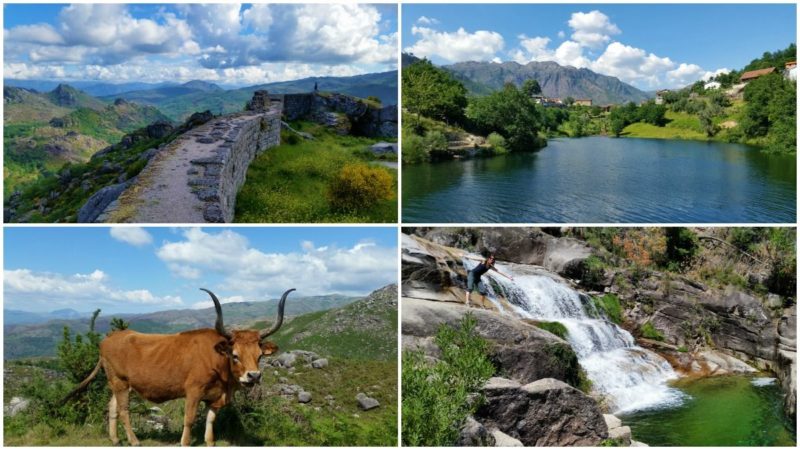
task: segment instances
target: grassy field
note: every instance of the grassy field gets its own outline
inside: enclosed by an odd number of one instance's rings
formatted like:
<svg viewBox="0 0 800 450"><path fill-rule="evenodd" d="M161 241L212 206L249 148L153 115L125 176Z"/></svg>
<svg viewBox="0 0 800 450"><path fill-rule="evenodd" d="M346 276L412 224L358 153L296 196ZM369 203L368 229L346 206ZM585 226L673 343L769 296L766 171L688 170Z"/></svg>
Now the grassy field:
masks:
<svg viewBox="0 0 800 450"><path fill-rule="evenodd" d="M665 115L668 122L664 127L659 127L651 124L640 122L631 124L624 128L621 136L628 137L666 139L701 140L710 140L701 129L697 116L679 112L667 111Z"/></svg>
<svg viewBox="0 0 800 450"><path fill-rule="evenodd" d="M247 181L238 195L236 204L235 221L241 223L284 222L303 223L359 222L374 223L397 222L397 170L385 167L372 160L372 155L367 148L380 140L369 138L337 135L323 126L307 122L292 123L292 127L315 136L313 140L302 139L287 131L282 132L282 145L265 152L253 161L247 172ZM346 164L359 163L377 167L391 174L394 184L394 192L391 198L380 201L368 208L354 211L338 211L331 206L328 196L330 182Z"/></svg>
<svg viewBox="0 0 800 450"><path fill-rule="evenodd" d="M214 425L218 446L395 446L397 441L397 361L360 361L330 358L330 365L322 370L300 367L293 373L281 368L265 368L261 385L247 391L237 391L233 404L222 409ZM4 423L4 444L8 446L108 446L107 422L78 425L67 423L51 423L33 422L24 412L12 417L6 417ZM131 408L134 430L144 446L173 446L179 443L182 428L183 400L176 400L157 405L166 417L164 429L156 430L148 420L148 409L156 405L136 399ZM298 403L295 396L283 397L273 392L273 386L281 382L299 385L312 394L312 401L307 404ZM7 401L15 390L9 379L30 377L35 368L7 363L5 393ZM205 409L202 405L192 432L192 445L204 445L203 437ZM362 391L379 401L382 406L369 411L361 411L354 396ZM123 429L120 424L120 437L125 441ZM326 396L333 396L333 401L326 400Z"/></svg>

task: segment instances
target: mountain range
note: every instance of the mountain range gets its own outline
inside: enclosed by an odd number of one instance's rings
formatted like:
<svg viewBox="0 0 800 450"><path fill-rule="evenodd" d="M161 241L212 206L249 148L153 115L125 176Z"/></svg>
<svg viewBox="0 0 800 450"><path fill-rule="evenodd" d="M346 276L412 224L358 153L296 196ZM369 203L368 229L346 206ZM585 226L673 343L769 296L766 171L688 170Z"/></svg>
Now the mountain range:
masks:
<svg viewBox="0 0 800 450"><path fill-rule="evenodd" d="M77 313L73 310L64 310L41 314L10 310L4 310L5 317L4 330L4 359L13 359L29 357L54 356L57 342L62 338L64 326L69 327L73 333L85 333L89 328L90 314ZM171 333L200 328L213 327L216 317L213 307L202 309L180 309L141 314L125 314L99 315L96 324L96 331L104 334L109 330L111 317L118 317L130 323L130 329L143 332ZM274 319L277 312L277 298L265 301L223 304L223 313L226 326L235 327L263 327ZM327 295L310 297L290 297L286 304L286 318L347 306L361 298L338 295Z"/></svg>
<svg viewBox="0 0 800 450"><path fill-rule="evenodd" d="M441 66L461 82L472 95L484 95L500 89L508 82L520 86L526 79L534 79L540 84L543 96L561 98L572 97L576 99L591 99L595 105L618 104L632 102L638 103L650 99L652 95L642 91L614 77L599 74L585 68L580 69L570 66L562 66L555 62L530 62L524 65L512 61L499 63L469 61ZM419 59L413 55L403 54L402 65L405 66Z"/></svg>

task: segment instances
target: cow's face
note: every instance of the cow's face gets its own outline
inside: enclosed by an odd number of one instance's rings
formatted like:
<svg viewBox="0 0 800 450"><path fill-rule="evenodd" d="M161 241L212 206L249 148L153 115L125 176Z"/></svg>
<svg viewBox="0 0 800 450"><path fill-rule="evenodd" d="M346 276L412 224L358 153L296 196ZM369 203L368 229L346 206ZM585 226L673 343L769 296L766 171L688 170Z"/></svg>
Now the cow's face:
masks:
<svg viewBox="0 0 800 450"><path fill-rule="evenodd" d="M263 344L259 342L259 332L251 330L241 330L232 332L232 338L230 348L231 353L230 357L232 373L241 384L247 387L251 387L260 382L261 374L259 367L259 361L261 356L274 354L278 349L277 345L271 342L264 342Z"/></svg>

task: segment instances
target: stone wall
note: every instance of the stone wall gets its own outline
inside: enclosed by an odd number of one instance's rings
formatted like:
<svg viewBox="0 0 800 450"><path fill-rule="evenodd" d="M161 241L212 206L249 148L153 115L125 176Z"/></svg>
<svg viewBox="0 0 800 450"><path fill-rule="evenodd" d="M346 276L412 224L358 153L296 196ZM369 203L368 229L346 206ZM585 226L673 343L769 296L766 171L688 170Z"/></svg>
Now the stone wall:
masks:
<svg viewBox="0 0 800 450"><path fill-rule="evenodd" d="M218 117L184 134L158 152L129 187L99 215L96 221L107 222L152 223L188 223L233 222L236 197L245 180L248 167L255 157L267 150L280 144L282 104L268 95L265 91L257 91L244 112Z"/></svg>

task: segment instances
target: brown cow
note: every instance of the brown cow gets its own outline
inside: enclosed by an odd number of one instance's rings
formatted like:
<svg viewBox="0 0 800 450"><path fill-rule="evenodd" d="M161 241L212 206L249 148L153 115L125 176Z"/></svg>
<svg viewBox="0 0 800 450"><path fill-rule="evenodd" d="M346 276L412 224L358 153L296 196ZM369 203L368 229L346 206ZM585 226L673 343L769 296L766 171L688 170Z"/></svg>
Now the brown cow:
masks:
<svg viewBox="0 0 800 450"><path fill-rule="evenodd" d="M180 445L190 445L190 429L195 419L199 402L203 401L209 406L204 439L207 445L214 445L213 425L218 409L232 401L234 390L240 386L252 387L260 381L261 375L258 364L261 356L274 354L279 347L264 339L279 329L283 322L285 301L292 289L286 291L279 302L277 320L271 329L261 332L257 330L225 330L219 300L210 290L202 289L210 295L214 303L217 316L215 329L202 329L174 334L146 334L128 330L113 332L101 342L99 362L91 373L66 399L70 398L85 389L103 367L113 394L109 403L109 435L114 446L119 443L117 432L117 417L121 417L130 445L140 445L131 427L129 413L129 392L133 390L147 400L158 403L185 397L184 427Z"/></svg>

